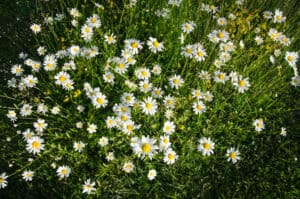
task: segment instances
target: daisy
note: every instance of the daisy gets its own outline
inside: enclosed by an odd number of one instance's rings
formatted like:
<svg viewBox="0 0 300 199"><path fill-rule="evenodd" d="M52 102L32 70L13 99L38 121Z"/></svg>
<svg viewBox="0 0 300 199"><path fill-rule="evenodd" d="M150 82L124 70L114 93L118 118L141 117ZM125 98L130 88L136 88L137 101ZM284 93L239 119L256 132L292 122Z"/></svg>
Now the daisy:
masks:
<svg viewBox="0 0 300 199"><path fill-rule="evenodd" d="M172 118L174 115L174 113L172 109L167 109L165 112L165 117L168 119Z"/></svg>
<svg viewBox="0 0 300 199"><path fill-rule="evenodd" d="M23 74L24 70L21 65L13 65L11 69L11 73L17 76L21 76Z"/></svg>
<svg viewBox="0 0 300 199"><path fill-rule="evenodd" d="M115 67L114 70L116 73L123 74L127 72L129 65L128 65L126 60L123 58L114 58Z"/></svg>
<svg viewBox="0 0 300 199"><path fill-rule="evenodd" d="M62 71L60 72L54 76L55 81L56 79L55 84L59 85L63 85L66 81L66 80L70 79L70 75L66 72Z"/></svg>
<svg viewBox="0 0 300 199"><path fill-rule="evenodd" d="M151 97L147 97L141 104L140 107L142 108L142 112L146 114L147 115L153 115L157 112L158 104L157 106L157 101Z"/></svg>
<svg viewBox="0 0 300 199"><path fill-rule="evenodd" d="M107 71L103 74L103 78L104 82L108 83L113 84L114 82L115 77L114 74L108 71Z"/></svg>
<svg viewBox="0 0 300 199"><path fill-rule="evenodd" d="M41 152L41 150L44 150L44 143L43 145L44 140L41 138L37 136L35 136L31 137L31 138L27 140L27 144L26 147L27 151L31 152L29 153L37 154Z"/></svg>
<svg viewBox="0 0 300 199"><path fill-rule="evenodd" d="M294 76L293 78L292 76L291 84L294 86L300 86L300 76Z"/></svg>
<svg viewBox="0 0 300 199"><path fill-rule="evenodd" d="M40 62L35 61L34 60L30 66L32 67L32 71L34 72L38 72L40 70L41 64Z"/></svg>
<svg viewBox="0 0 300 199"><path fill-rule="evenodd" d="M152 96L156 98L161 98L164 92L161 88L154 87L152 90Z"/></svg>
<svg viewBox="0 0 300 199"><path fill-rule="evenodd" d="M17 120L17 115L15 111L13 110L9 110L7 114L5 115L13 122Z"/></svg>
<svg viewBox="0 0 300 199"><path fill-rule="evenodd" d="M83 190L82 193L93 194L96 190L97 189L93 187L95 187L95 182L91 182L90 179L88 179L84 182L83 186Z"/></svg>
<svg viewBox="0 0 300 199"><path fill-rule="evenodd" d="M109 152L107 156L106 155L106 159L107 161L111 161L115 159L114 152Z"/></svg>
<svg viewBox="0 0 300 199"><path fill-rule="evenodd" d="M236 149L232 147L228 149L227 148L226 156L228 157L227 161L229 162L231 161L234 165L239 159L240 161L240 152Z"/></svg>
<svg viewBox="0 0 300 199"><path fill-rule="evenodd" d="M100 138L98 142L98 144L102 147L106 147L104 146L108 145L109 140L108 139L108 138L103 136L103 137Z"/></svg>
<svg viewBox="0 0 300 199"><path fill-rule="evenodd" d="M71 171L70 167L63 165L64 166L59 166L56 172L57 172L58 177L61 179L69 177L69 176L71 172Z"/></svg>
<svg viewBox="0 0 300 199"><path fill-rule="evenodd" d="M142 44L139 40L133 39L129 39L125 40L125 48L127 49L134 55L139 53L139 49L140 51L143 47Z"/></svg>
<svg viewBox="0 0 300 199"><path fill-rule="evenodd" d="M81 16L81 14L78 10L77 8L71 8L69 11L70 15L74 18L77 18Z"/></svg>
<svg viewBox="0 0 300 199"><path fill-rule="evenodd" d="M163 103L164 101L164 105L168 108L172 108L171 109L175 108L176 102L176 101L175 97L173 97L169 95L165 97Z"/></svg>
<svg viewBox="0 0 300 199"><path fill-rule="evenodd" d="M218 71L215 72L215 77L214 78L215 82L221 83L225 84L225 83L229 78L226 74L226 73Z"/></svg>
<svg viewBox="0 0 300 199"><path fill-rule="evenodd" d="M80 47L76 45L71 46L68 50L69 54L73 57L75 57L79 55L80 53Z"/></svg>
<svg viewBox="0 0 300 199"><path fill-rule="evenodd" d="M73 147L76 152L82 152L82 151L85 146L85 144L81 141L77 142L74 142Z"/></svg>
<svg viewBox="0 0 300 199"><path fill-rule="evenodd" d="M109 117L111 116L107 117L106 122L105 120L107 128L112 129L110 128L116 127L117 124L116 119L115 117Z"/></svg>
<svg viewBox="0 0 300 199"><path fill-rule="evenodd" d="M263 42L264 41L262 37L260 36L256 36L254 39L257 45L261 45Z"/></svg>
<svg viewBox="0 0 300 199"><path fill-rule="evenodd" d="M23 170L22 177L25 181L32 181L33 175L34 177L34 172L29 170L25 170L24 172Z"/></svg>
<svg viewBox="0 0 300 199"><path fill-rule="evenodd" d="M266 19L272 19L273 15L272 17L273 13L269 11L264 11L263 13L263 17Z"/></svg>
<svg viewBox="0 0 300 199"><path fill-rule="evenodd" d="M275 10L274 19L274 23L281 23L285 21L286 19L286 17L284 17L282 11L281 11L278 9Z"/></svg>
<svg viewBox="0 0 300 199"><path fill-rule="evenodd" d="M74 84L74 81L70 79L67 79L62 85L65 90L69 91L74 89L74 85L73 87Z"/></svg>
<svg viewBox="0 0 300 199"><path fill-rule="evenodd" d="M147 176L149 180L152 180L156 177L157 173L155 169L151 169L150 171L149 169Z"/></svg>
<svg viewBox="0 0 300 199"><path fill-rule="evenodd" d="M200 75L198 75L200 79L205 80L210 80L211 78L211 76L208 71L206 71L202 70L199 74Z"/></svg>
<svg viewBox="0 0 300 199"><path fill-rule="evenodd" d="M209 92L211 91L207 91L206 93L205 91L203 98L204 100L209 102L213 101L214 96L212 96L214 95Z"/></svg>
<svg viewBox="0 0 300 199"><path fill-rule="evenodd" d="M175 126L174 122L170 121L166 121L165 123L164 121L163 132L169 135L175 132L175 130L176 126Z"/></svg>
<svg viewBox="0 0 300 199"><path fill-rule="evenodd" d="M157 153L157 150L158 148L156 144L155 146L156 140L148 137L142 136L142 138L138 140L138 142L133 149L135 153L137 156L142 158L143 160L147 155L151 161L152 159L153 155Z"/></svg>
<svg viewBox="0 0 300 199"><path fill-rule="evenodd" d="M37 108L37 112L40 113L44 114L48 112L48 106L43 103L39 103Z"/></svg>
<svg viewBox="0 0 300 199"><path fill-rule="evenodd" d="M129 106L133 106L136 101L135 97L132 93L128 93L126 92L122 94L121 99L122 103L123 103Z"/></svg>
<svg viewBox="0 0 300 199"><path fill-rule="evenodd" d="M222 18L218 18L217 23L218 25L223 26L227 25L227 21L225 17L224 19L222 16Z"/></svg>
<svg viewBox="0 0 300 199"><path fill-rule="evenodd" d="M204 61L206 56L207 56L207 55L202 45L198 43L199 44L195 44L193 48L193 54L195 59L200 62L200 61Z"/></svg>
<svg viewBox="0 0 300 199"><path fill-rule="evenodd" d="M97 14L93 14L92 16L87 19L87 23L90 27L99 28L101 25L101 21L98 15Z"/></svg>
<svg viewBox="0 0 300 199"><path fill-rule="evenodd" d="M149 41L148 39L147 44L151 52L155 53L163 51L164 47L163 42L158 42L156 38L150 37L149 36Z"/></svg>
<svg viewBox="0 0 300 199"><path fill-rule="evenodd" d="M131 135L136 128L136 126L132 120L129 120L125 122L122 124L122 129L121 129L123 133L125 133L127 135Z"/></svg>
<svg viewBox="0 0 300 199"><path fill-rule="evenodd" d="M24 141L25 140L26 141L30 139L30 138L34 136L34 133L29 129L26 130L22 133Z"/></svg>
<svg viewBox="0 0 300 199"><path fill-rule="evenodd" d="M201 90L197 89L193 89L192 92L192 97L198 99L199 99L203 98L203 94L202 94Z"/></svg>
<svg viewBox="0 0 300 199"><path fill-rule="evenodd" d="M184 57L191 58L193 57L193 46L191 45L187 45L183 47L182 48L181 56L182 54Z"/></svg>
<svg viewBox="0 0 300 199"><path fill-rule="evenodd" d="M154 65L152 69L152 73L155 75L160 75L161 73L161 67L157 64L155 65Z"/></svg>
<svg viewBox="0 0 300 199"><path fill-rule="evenodd" d="M151 74L149 69L145 68L137 68L135 71L135 76L140 80L148 80L150 78Z"/></svg>
<svg viewBox="0 0 300 199"><path fill-rule="evenodd" d="M169 135L163 135L165 136L160 136L160 140L159 149L162 151L164 151L168 149L171 145L171 144L170 140Z"/></svg>
<svg viewBox="0 0 300 199"><path fill-rule="evenodd" d="M20 110L20 115L24 117L28 116L32 114L32 106L29 104L24 104Z"/></svg>
<svg viewBox="0 0 300 199"><path fill-rule="evenodd" d="M281 131L280 135L286 137L287 136L287 132L286 128L282 127L281 130Z"/></svg>
<svg viewBox="0 0 300 199"><path fill-rule="evenodd" d="M106 42L110 45L113 44L117 43L116 42L116 37L113 33L110 35L104 35L105 41Z"/></svg>
<svg viewBox="0 0 300 199"><path fill-rule="evenodd" d="M253 123L254 127L255 125L255 130L259 132L263 130L265 127L264 123L262 118L258 118L260 119L256 119Z"/></svg>
<svg viewBox="0 0 300 199"><path fill-rule="evenodd" d="M6 178L7 180L8 177L5 172L1 174L0 177L0 189L3 188L5 188L6 187L8 182L7 182Z"/></svg>
<svg viewBox="0 0 300 199"><path fill-rule="evenodd" d="M170 148L168 148L166 152L164 154L164 162L169 165L174 164L175 162L178 158L178 156L175 151L174 151Z"/></svg>
<svg viewBox="0 0 300 199"><path fill-rule="evenodd" d="M144 93L150 92L152 88L152 83L151 83L147 80L143 80L145 81L140 81L139 84L140 91Z"/></svg>
<svg viewBox="0 0 300 199"><path fill-rule="evenodd" d="M188 33L192 32L195 28L196 26L194 22L187 22L183 24L182 23L181 29L184 33Z"/></svg>
<svg viewBox="0 0 300 199"><path fill-rule="evenodd" d="M125 162L122 169L124 170L122 171L126 171L124 172L129 173L133 171L135 166L134 165L132 162Z"/></svg>
<svg viewBox="0 0 300 199"><path fill-rule="evenodd" d="M86 24L82 26L81 31L81 37L86 41L91 41L91 40L93 36L93 31L92 27L91 27Z"/></svg>
<svg viewBox="0 0 300 199"><path fill-rule="evenodd" d="M96 108L105 107L106 107L108 103L107 97L103 94L100 92L99 92L92 98L92 102L93 104Z"/></svg>
<svg viewBox="0 0 300 199"><path fill-rule="evenodd" d="M31 88L35 87L38 82L38 79L32 75L29 75L24 78L24 82L27 87Z"/></svg>
<svg viewBox="0 0 300 199"><path fill-rule="evenodd" d="M87 130L89 134L90 133L91 134L96 132L97 130L97 126L96 125L92 123L93 124L88 124Z"/></svg>
<svg viewBox="0 0 300 199"><path fill-rule="evenodd" d="M54 115L58 115L60 112L60 108L58 106L54 106L51 110L51 113Z"/></svg>
<svg viewBox="0 0 300 199"><path fill-rule="evenodd" d="M37 121L33 123L33 125L35 129L36 132L41 133L46 129L48 125L45 121L44 119L37 119Z"/></svg>
<svg viewBox="0 0 300 199"><path fill-rule="evenodd" d="M44 64L44 70L47 71L51 71L55 70L55 69L57 65L57 60L54 55L46 55L44 59L43 66Z"/></svg>
<svg viewBox="0 0 300 199"><path fill-rule="evenodd" d="M176 89L180 88L183 84L184 82L180 75L175 75L171 77L170 76L169 81L171 88L175 88Z"/></svg>
<svg viewBox="0 0 300 199"><path fill-rule="evenodd" d="M203 102L199 100L199 101L193 103L193 109L194 113L199 115L206 111L206 106Z"/></svg>
<svg viewBox="0 0 300 199"><path fill-rule="evenodd" d="M242 79L242 76L239 76L237 81L236 81L232 84L237 88L239 93L243 93L249 89L250 85L249 81L248 79L250 78L248 78Z"/></svg>
<svg viewBox="0 0 300 199"><path fill-rule="evenodd" d="M31 30L36 34L40 32L41 32L41 26L38 24L32 24L30 27Z"/></svg>
<svg viewBox="0 0 300 199"><path fill-rule="evenodd" d="M198 151L203 152L201 153L205 156L209 156L214 153L214 151L213 153L215 143L211 140L211 138L202 137L199 141L199 143L198 148L197 146Z"/></svg>
<svg viewBox="0 0 300 199"><path fill-rule="evenodd" d="M299 56L297 52L289 52L287 51L285 56L285 60L289 63L290 66L292 66L296 65L296 63L298 60Z"/></svg>

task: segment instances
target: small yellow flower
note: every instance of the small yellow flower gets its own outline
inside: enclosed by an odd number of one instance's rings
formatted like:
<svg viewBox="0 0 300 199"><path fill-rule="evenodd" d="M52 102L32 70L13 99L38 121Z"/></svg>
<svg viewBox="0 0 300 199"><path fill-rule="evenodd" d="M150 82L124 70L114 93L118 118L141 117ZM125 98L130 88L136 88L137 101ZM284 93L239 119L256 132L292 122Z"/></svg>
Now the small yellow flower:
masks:
<svg viewBox="0 0 300 199"><path fill-rule="evenodd" d="M81 94L81 92L78 88L74 93L74 98L76 98L80 96Z"/></svg>
<svg viewBox="0 0 300 199"><path fill-rule="evenodd" d="M70 100L69 96L66 95L63 101L65 103L66 103Z"/></svg>
<svg viewBox="0 0 300 199"><path fill-rule="evenodd" d="M40 99L38 97L34 97L34 100L32 100L36 103L39 103Z"/></svg>

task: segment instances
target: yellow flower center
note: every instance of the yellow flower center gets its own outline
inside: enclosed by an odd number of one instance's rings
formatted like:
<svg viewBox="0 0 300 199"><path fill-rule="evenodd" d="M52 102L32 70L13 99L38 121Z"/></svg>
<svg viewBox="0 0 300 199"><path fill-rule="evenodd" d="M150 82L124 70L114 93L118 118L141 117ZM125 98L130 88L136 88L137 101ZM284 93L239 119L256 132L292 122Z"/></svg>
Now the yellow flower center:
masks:
<svg viewBox="0 0 300 199"><path fill-rule="evenodd" d="M145 153L149 153L151 150L151 145L148 143L146 143L142 145L142 151Z"/></svg>
<svg viewBox="0 0 300 199"><path fill-rule="evenodd" d="M202 106L199 104L196 106L197 110L202 110Z"/></svg>
<svg viewBox="0 0 300 199"><path fill-rule="evenodd" d="M66 78L63 74L62 77L61 75L59 79L61 82L65 82Z"/></svg>
<svg viewBox="0 0 300 199"><path fill-rule="evenodd" d="M148 109L148 110L152 108L152 104L150 103L146 103L146 109Z"/></svg>
<svg viewBox="0 0 300 199"><path fill-rule="evenodd" d="M245 87L245 81L244 80L240 80L239 83L240 88L241 87Z"/></svg>
<svg viewBox="0 0 300 199"><path fill-rule="evenodd" d="M144 78L145 77L147 76L147 72L146 71L142 71L141 74Z"/></svg>
<svg viewBox="0 0 300 199"><path fill-rule="evenodd" d="M217 37L221 39L223 39L225 36L226 35L222 32L218 32Z"/></svg>
<svg viewBox="0 0 300 199"><path fill-rule="evenodd" d="M154 47L157 48L159 47L160 43L158 41L154 41L153 44Z"/></svg>
<svg viewBox="0 0 300 199"><path fill-rule="evenodd" d="M203 57L204 55L205 54L201 51L198 51L197 54L199 57Z"/></svg>
<svg viewBox="0 0 300 199"><path fill-rule="evenodd" d="M36 149L40 147L40 143L37 141L33 141L32 144L32 148Z"/></svg>
<svg viewBox="0 0 300 199"><path fill-rule="evenodd" d="M165 129L167 132L171 130L171 126L166 126Z"/></svg>
<svg viewBox="0 0 300 199"><path fill-rule="evenodd" d="M208 143L204 143L203 145L204 149L208 150L209 148L210 150L210 144Z"/></svg>
<svg viewBox="0 0 300 199"><path fill-rule="evenodd" d="M105 102L104 101L103 98L97 98L97 103L101 105Z"/></svg>
<svg viewBox="0 0 300 199"><path fill-rule="evenodd" d="M178 79L174 79L173 82L176 86L177 85L179 84L179 80Z"/></svg>
<svg viewBox="0 0 300 199"><path fill-rule="evenodd" d="M224 80L225 79L225 75L224 74L220 74L219 77L219 79Z"/></svg>
<svg viewBox="0 0 300 199"><path fill-rule="evenodd" d="M0 178L0 183L1 185L4 181L4 180L1 176Z"/></svg>
<svg viewBox="0 0 300 199"><path fill-rule="evenodd" d="M127 129L128 131L132 131L133 129L133 125L127 125Z"/></svg>
<svg viewBox="0 0 300 199"><path fill-rule="evenodd" d="M231 159L235 159L236 155L236 153L235 152L231 152L229 156L230 156Z"/></svg>
<svg viewBox="0 0 300 199"><path fill-rule="evenodd" d="M137 48L138 47L138 43L136 42L132 42L131 45L132 48Z"/></svg>
<svg viewBox="0 0 300 199"><path fill-rule="evenodd" d="M291 62L292 61L294 60L293 56L289 55L288 57L287 55L287 60Z"/></svg>
<svg viewBox="0 0 300 199"><path fill-rule="evenodd" d="M121 110L122 112L126 112L127 110L127 108L126 107L122 107Z"/></svg>
<svg viewBox="0 0 300 199"><path fill-rule="evenodd" d="M96 23L97 19L93 17L91 20L92 23Z"/></svg>
<svg viewBox="0 0 300 199"><path fill-rule="evenodd" d="M61 170L61 172L63 175L67 175L67 168L66 170L65 168Z"/></svg>
<svg viewBox="0 0 300 199"><path fill-rule="evenodd" d="M171 153L168 154L168 159L170 160L174 160L175 158L175 156Z"/></svg>
<svg viewBox="0 0 300 199"><path fill-rule="evenodd" d="M187 48L186 51L186 53L191 54L192 53L192 49L191 48Z"/></svg>

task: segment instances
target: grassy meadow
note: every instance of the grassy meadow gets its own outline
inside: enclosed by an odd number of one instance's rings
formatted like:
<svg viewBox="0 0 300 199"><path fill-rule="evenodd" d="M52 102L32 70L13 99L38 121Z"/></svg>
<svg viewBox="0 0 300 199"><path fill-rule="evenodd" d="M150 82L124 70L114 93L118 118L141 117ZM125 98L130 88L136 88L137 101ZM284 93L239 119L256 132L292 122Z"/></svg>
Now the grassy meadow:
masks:
<svg viewBox="0 0 300 199"><path fill-rule="evenodd" d="M297 0L280 1L262 0L237 0L233 1L191 0L125 0L121 1L105 0L56 0L4 1L0 3L1 22L0 45L1 78L0 91L0 198L300 198L299 142L300 138L300 77L298 73L300 37L300 6Z"/></svg>

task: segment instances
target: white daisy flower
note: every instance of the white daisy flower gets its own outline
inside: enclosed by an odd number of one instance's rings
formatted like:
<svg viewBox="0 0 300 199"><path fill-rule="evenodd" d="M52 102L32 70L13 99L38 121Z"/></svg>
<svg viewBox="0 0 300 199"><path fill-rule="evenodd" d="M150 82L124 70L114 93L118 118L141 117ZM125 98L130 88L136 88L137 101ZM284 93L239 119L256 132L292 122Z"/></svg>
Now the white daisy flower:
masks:
<svg viewBox="0 0 300 199"><path fill-rule="evenodd" d="M37 121L33 123L33 125L35 129L35 130L37 133L41 133L46 129L48 125L45 121L44 119L37 119Z"/></svg>
<svg viewBox="0 0 300 199"><path fill-rule="evenodd" d="M41 138L37 136L34 136L27 140L27 142L26 149L31 153L36 154L40 153L43 149L44 151L44 140Z"/></svg>
<svg viewBox="0 0 300 199"><path fill-rule="evenodd" d="M69 177L69 176L71 172L71 171L70 167L63 165L64 166L59 166L56 172L57 172L58 177L62 179L65 178Z"/></svg>
<svg viewBox="0 0 300 199"><path fill-rule="evenodd" d="M85 144L81 141L77 142L74 142L73 147L76 152L82 152L83 148L84 150Z"/></svg>
<svg viewBox="0 0 300 199"><path fill-rule="evenodd" d="M133 171L135 166L134 165L132 162L125 162L122 169L124 170L122 171L126 171L124 172L129 173Z"/></svg>
<svg viewBox="0 0 300 199"><path fill-rule="evenodd" d="M110 128L108 129L115 127L116 127L117 124L116 119L115 117L109 117L111 116L107 117L106 122L105 120L107 128Z"/></svg>
<svg viewBox="0 0 300 199"><path fill-rule="evenodd" d="M135 97L132 93L128 93L126 92L122 94L121 98L121 102L127 105L128 106L133 106L136 101Z"/></svg>
<svg viewBox="0 0 300 199"><path fill-rule="evenodd" d="M184 82L180 75L175 75L171 77L170 76L169 81L171 88L179 89L183 84Z"/></svg>
<svg viewBox="0 0 300 199"><path fill-rule="evenodd" d="M25 181L32 181L33 175L34 177L34 172L29 170L25 170L24 172L23 170L22 177Z"/></svg>
<svg viewBox="0 0 300 199"><path fill-rule="evenodd" d="M160 136L160 138L159 149L162 151L168 150L166 149L170 148L171 144L170 140L169 135L163 135L165 136Z"/></svg>
<svg viewBox="0 0 300 199"><path fill-rule="evenodd" d="M175 126L174 122L170 121L166 121L165 123L164 121L163 132L169 135L175 132L175 130L176 126Z"/></svg>
<svg viewBox="0 0 300 199"><path fill-rule="evenodd" d="M214 153L214 147L215 143L211 140L211 138L202 137L199 141L199 143L198 148L197 146L198 151L203 152L201 153L205 156L209 156Z"/></svg>
<svg viewBox="0 0 300 199"><path fill-rule="evenodd" d="M70 53L71 57L75 57L79 55L80 53L80 47L78 45L74 45L72 46L68 49L69 55Z"/></svg>
<svg viewBox="0 0 300 199"><path fill-rule="evenodd" d="M54 106L51 110L51 113L54 115L58 115L60 112L60 108L58 106Z"/></svg>
<svg viewBox="0 0 300 199"><path fill-rule="evenodd" d="M39 24L32 24L30 27L31 30L36 34L41 32L41 25Z"/></svg>
<svg viewBox="0 0 300 199"><path fill-rule="evenodd" d="M101 22L100 18L97 14L93 14L92 16L87 19L87 23L90 27L99 28L101 26Z"/></svg>
<svg viewBox="0 0 300 199"><path fill-rule="evenodd" d="M292 76L291 85L296 86L300 86L300 76L294 76L293 78Z"/></svg>
<svg viewBox="0 0 300 199"><path fill-rule="evenodd" d="M274 19L274 23L281 23L285 21L286 19L285 15L284 17L282 12L283 11L281 11L278 9L275 10Z"/></svg>
<svg viewBox="0 0 300 199"><path fill-rule="evenodd" d="M17 115L15 111L13 110L9 110L7 114L5 115L13 122L17 120Z"/></svg>
<svg viewBox="0 0 300 199"><path fill-rule="evenodd" d="M32 106L29 104L24 104L20 110L20 115L24 117L28 116L32 114Z"/></svg>
<svg viewBox="0 0 300 199"><path fill-rule="evenodd" d="M107 156L106 155L106 159L107 161L111 161L115 159L114 152L109 152Z"/></svg>
<svg viewBox="0 0 300 199"><path fill-rule="evenodd" d="M157 106L157 101L151 97L147 97L142 103L141 101L140 107L142 108L142 112L146 114L147 115L153 115L157 112L158 104Z"/></svg>
<svg viewBox="0 0 300 199"><path fill-rule="evenodd" d="M258 118L260 119L256 119L253 123L254 126L256 131L261 132L265 127L264 122L262 118Z"/></svg>
<svg viewBox="0 0 300 199"><path fill-rule="evenodd" d="M8 178L8 177L5 172L1 174L0 177L0 189L3 188L5 188L6 187L8 183L6 179Z"/></svg>
<svg viewBox="0 0 300 199"><path fill-rule="evenodd" d="M66 80L70 79L70 75L66 72L62 71L60 72L54 76L55 81L56 79L55 84L60 85L61 85L65 84Z"/></svg>
<svg viewBox="0 0 300 199"><path fill-rule="evenodd" d="M86 41L91 41L91 40L93 36L93 30L91 26L90 28L90 26L86 24L82 26L81 31L81 37Z"/></svg>
<svg viewBox="0 0 300 199"><path fill-rule="evenodd" d="M87 129L88 133L92 134L96 132L97 130L97 126L96 125L92 123L93 124L88 124L88 125Z"/></svg>
<svg viewBox="0 0 300 199"><path fill-rule="evenodd" d="M195 28L196 26L194 22L187 22L183 24L182 23L181 29L184 33L188 33L192 32Z"/></svg>
<svg viewBox="0 0 300 199"><path fill-rule="evenodd" d="M106 147L104 146L108 145L109 139L108 138L103 136L103 137L100 138L98 142L98 144L102 147Z"/></svg>
<svg viewBox="0 0 300 199"><path fill-rule="evenodd" d="M150 37L149 36L149 41L148 39L147 44L151 52L152 51L154 53L160 52L163 51L164 47L163 42L158 42L156 38Z"/></svg>
<svg viewBox="0 0 300 199"><path fill-rule="evenodd" d="M139 84L140 91L144 93L150 92L152 88L152 83L151 83L147 80L143 80L145 81L140 81Z"/></svg>
<svg viewBox="0 0 300 199"><path fill-rule="evenodd" d="M104 35L105 41L106 42L110 45L113 44L117 43L116 42L116 37L113 33L109 35Z"/></svg>
<svg viewBox="0 0 300 199"><path fill-rule="evenodd" d="M17 76L21 76L23 74L24 70L21 65L13 65L11 69L11 73Z"/></svg>
<svg viewBox="0 0 300 199"><path fill-rule="evenodd" d="M35 87L38 82L38 79L32 75L29 75L25 77L24 80L25 85L29 88L31 88Z"/></svg>
<svg viewBox="0 0 300 199"><path fill-rule="evenodd" d="M285 56L285 60L289 63L290 66L295 66L297 61L298 61L299 56L297 52L289 52L287 51Z"/></svg>
<svg viewBox="0 0 300 199"><path fill-rule="evenodd" d="M156 177L157 173L155 169L151 169L150 171L149 169L147 176L149 180L152 180Z"/></svg>
<svg viewBox="0 0 300 199"><path fill-rule="evenodd" d="M137 68L135 71L135 76L140 80L148 80L151 76L150 70L146 68Z"/></svg>
<svg viewBox="0 0 300 199"><path fill-rule="evenodd" d="M232 147L228 149L227 148L226 156L228 157L227 161L229 162L231 161L234 165L239 159L240 161L240 154L239 150L236 149Z"/></svg>
<svg viewBox="0 0 300 199"><path fill-rule="evenodd" d="M103 78L104 82L108 83L113 84L114 82L115 77L114 74L109 71L107 71L103 74Z"/></svg>
<svg viewBox="0 0 300 199"><path fill-rule="evenodd" d="M156 141L155 139L149 138L149 136L145 137L146 136L142 136L142 138L138 140L138 142L133 149L133 150L137 156L142 158L143 160L145 157L149 157L150 161L153 157L153 155L157 153L157 149L158 149L157 145L155 145Z"/></svg>
<svg viewBox="0 0 300 199"><path fill-rule="evenodd" d="M125 40L125 48L128 50L134 55L139 53L139 49L140 51L143 47L142 44L139 40L133 39L129 39Z"/></svg>
<svg viewBox="0 0 300 199"><path fill-rule="evenodd" d="M236 81L232 84L237 88L239 93L243 93L248 90L251 85L250 84L248 79L250 78L248 78L242 79L242 76L239 76L237 81Z"/></svg>
<svg viewBox="0 0 300 199"><path fill-rule="evenodd" d="M178 156L175 151L174 151L170 148L169 148L165 151L164 156L164 162L169 165L174 164L175 162L178 158Z"/></svg>
<svg viewBox="0 0 300 199"><path fill-rule="evenodd" d="M91 181L92 180L88 179L84 182L83 186L83 190L82 193L93 194L94 194L94 193L96 190L95 186L95 182L91 182Z"/></svg>
<svg viewBox="0 0 300 199"><path fill-rule="evenodd" d="M55 55L47 55L44 57L44 61L43 63L45 72L46 71L51 71L55 70L55 69L57 65L57 58L56 60Z"/></svg>
<svg viewBox="0 0 300 199"><path fill-rule="evenodd" d="M161 73L161 67L157 64L155 65L154 65L152 69L152 73L155 75L160 75Z"/></svg>
<svg viewBox="0 0 300 199"><path fill-rule="evenodd" d="M103 94L101 92L97 92L95 96L92 99L92 101L93 105L97 108L106 107L108 103L107 97Z"/></svg>
<svg viewBox="0 0 300 199"><path fill-rule="evenodd" d="M193 109L194 113L199 115L200 114L201 114L206 111L206 106L203 102L199 100L199 101L193 103Z"/></svg>
<svg viewBox="0 0 300 199"><path fill-rule="evenodd" d="M227 21L226 18L222 17L217 19L217 23L218 25L223 26L227 25Z"/></svg>
<svg viewBox="0 0 300 199"><path fill-rule="evenodd" d="M225 83L229 78L226 74L226 73L219 71L215 71L215 77L214 78L215 82L220 83L226 84Z"/></svg>

